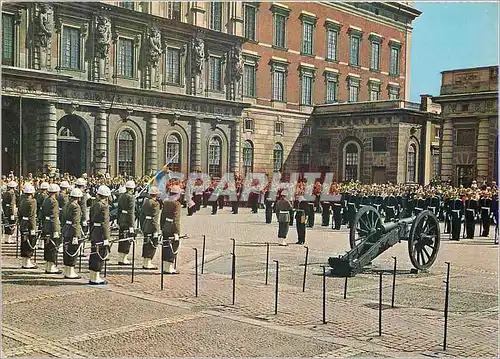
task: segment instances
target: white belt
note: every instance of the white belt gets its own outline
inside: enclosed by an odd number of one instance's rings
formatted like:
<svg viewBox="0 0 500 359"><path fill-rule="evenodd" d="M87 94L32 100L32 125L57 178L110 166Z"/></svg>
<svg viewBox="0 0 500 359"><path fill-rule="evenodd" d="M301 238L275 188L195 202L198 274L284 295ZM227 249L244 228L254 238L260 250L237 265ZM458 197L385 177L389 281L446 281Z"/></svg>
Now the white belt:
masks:
<svg viewBox="0 0 500 359"><path fill-rule="evenodd" d="M280 211L281 214L287 214L290 212L288 211Z"/></svg>
<svg viewBox="0 0 500 359"><path fill-rule="evenodd" d="M52 218L48 217L45 217L46 220L50 220Z"/></svg>
<svg viewBox="0 0 500 359"><path fill-rule="evenodd" d="M66 221L66 224L71 225L72 223L72 221Z"/></svg>
<svg viewBox="0 0 500 359"><path fill-rule="evenodd" d="M8 204L5 204L6 207L10 207L12 205Z"/></svg>
<svg viewBox="0 0 500 359"><path fill-rule="evenodd" d="M128 213L128 211L124 210L122 210L121 213L129 214Z"/></svg>
<svg viewBox="0 0 500 359"><path fill-rule="evenodd" d="M167 218L164 219L169 222L173 222L173 219Z"/></svg>
<svg viewBox="0 0 500 359"><path fill-rule="evenodd" d="M415 206L415 210L422 210L422 208L416 207Z"/></svg>
<svg viewBox="0 0 500 359"><path fill-rule="evenodd" d="M152 217L150 216L145 216L145 219L152 219Z"/></svg>
<svg viewBox="0 0 500 359"><path fill-rule="evenodd" d="M27 217L22 217L22 220L24 220L28 221L30 219Z"/></svg>
<svg viewBox="0 0 500 359"><path fill-rule="evenodd" d="M341 204L335 203L334 202L334 206L341 206Z"/></svg>
<svg viewBox="0 0 500 359"><path fill-rule="evenodd" d="M465 210L470 211L474 212L474 209L467 209Z"/></svg>
<svg viewBox="0 0 500 359"><path fill-rule="evenodd" d="M452 210L452 212L460 212L460 210Z"/></svg>
<svg viewBox="0 0 500 359"><path fill-rule="evenodd" d="M435 207L428 207L428 209L436 210L435 209Z"/></svg>
<svg viewBox="0 0 500 359"><path fill-rule="evenodd" d="M101 223L94 223L94 225L93 223L94 227L101 227Z"/></svg>
<svg viewBox="0 0 500 359"><path fill-rule="evenodd" d="M394 206L389 206L387 208L395 209L394 208L396 207Z"/></svg>
<svg viewBox="0 0 500 359"><path fill-rule="evenodd" d="M487 209L489 212L490 208L491 207L482 207L482 209Z"/></svg>

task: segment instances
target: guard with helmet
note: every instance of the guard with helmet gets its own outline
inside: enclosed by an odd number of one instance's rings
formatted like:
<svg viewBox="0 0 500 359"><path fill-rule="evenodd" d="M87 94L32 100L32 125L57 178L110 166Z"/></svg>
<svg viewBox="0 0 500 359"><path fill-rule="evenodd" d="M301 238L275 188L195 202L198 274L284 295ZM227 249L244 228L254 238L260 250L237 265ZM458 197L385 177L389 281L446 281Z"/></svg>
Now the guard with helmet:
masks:
<svg viewBox="0 0 500 359"><path fill-rule="evenodd" d="M36 196L37 206L38 211L37 212L37 216L39 229L41 229L43 221L42 211L42 207L44 202L48 197L48 195L47 191L50 185L46 182L42 182L39 187L38 192Z"/></svg>
<svg viewBox="0 0 500 359"><path fill-rule="evenodd" d="M88 205L87 203L90 197L85 188L87 184L86 180L83 178L78 178L75 183L75 187L81 190L83 194L83 196L79 199L79 203L81 210L81 221L82 229L83 233L87 233L88 229L89 214Z"/></svg>
<svg viewBox="0 0 500 359"><path fill-rule="evenodd" d="M482 192L480 202L479 200L479 205L481 209L480 213L482 226L481 237L488 237L490 228L490 221L492 209L492 204L491 195L489 192L490 188L488 188Z"/></svg>
<svg viewBox="0 0 500 359"><path fill-rule="evenodd" d="M287 246L286 239L289 229L290 223L289 225L290 219L290 213L293 209L291 203L286 199L282 193L279 193L279 198L275 206L275 210L277 217L279 226L278 231L278 237L282 242L278 244L281 246Z"/></svg>
<svg viewBox="0 0 500 359"><path fill-rule="evenodd" d="M144 237L143 247L142 252L143 264L142 268L148 270L154 270L158 268L152 264L152 260L156 252L160 230L159 224L160 222L160 203L158 199L159 191L158 187L154 186L151 186L148 191L150 197L145 199L142 206L141 217L141 227Z"/></svg>
<svg viewBox="0 0 500 359"><path fill-rule="evenodd" d="M64 273L64 277L68 279L77 279L81 277L76 274L74 268L76 263L76 259L82 243L81 212L80 206L78 202L83 195L82 190L76 188L71 191L68 204L64 208L63 212L63 217L65 220L62 231L64 252L63 253L63 260L65 268Z"/></svg>
<svg viewBox="0 0 500 359"><path fill-rule="evenodd" d="M44 239L44 259L46 262L45 274L58 274L63 273L56 266L59 247L61 244L60 232L61 234L61 224L59 218L59 205L56 197L61 188L56 184L50 184L48 189L49 197L43 202L42 209L42 219L43 223L42 228L42 235Z"/></svg>
<svg viewBox="0 0 500 359"><path fill-rule="evenodd" d="M22 261L22 268L29 269L37 268L37 266L30 261L32 257L36 246L37 218L37 203L34 197L35 189L32 184L27 183L24 187L24 197L20 204L18 213L20 226L21 240L20 250Z"/></svg>
<svg viewBox="0 0 500 359"><path fill-rule="evenodd" d="M134 191L136 186L134 181L127 181L125 185L126 192L120 196L118 203L118 215L119 235L118 256L119 254L118 265L129 265L130 263L127 257L130 251L131 243L135 238L135 200Z"/></svg>
<svg viewBox="0 0 500 359"><path fill-rule="evenodd" d="M59 204L59 208L60 218L61 223L64 223L65 220L63 215L63 211L69 201L69 194L68 190L70 186L68 182L63 180L60 184L61 191L57 197L57 199Z"/></svg>
<svg viewBox="0 0 500 359"><path fill-rule="evenodd" d="M13 235L15 231L16 225L17 204L16 197L15 188L17 188L17 183L14 181L10 181L7 186L9 188L3 193L2 200L2 209L6 219L6 221L4 224L4 234L6 235L6 239L5 243L15 243L15 240L13 239Z"/></svg>
<svg viewBox="0 0 500 359"><path fill-rule="evenodd" d="M174 263L176 260L180 244L180 240L179 236L181 229L180 219L181 205L179 201L181 190L178 185L175 185L170 188L169 195L164 201L160 219L160 225L162 230L163 240L163 258L162 269L165 274L176 274L178 273L174 267Z"/></svg>
<svg viewBox="0 0 500 359"><path fill-rule="evenodd" d="M90 230L91 252L89 258L89 263L90 277L89 284L94 285L100 285L107 284L107 281L101 278L100 275L103 265L109 254L110 224L109 204L108 200L111 195L110 189L106 185L102 185L98 188L97 195L97 200L90 209Z"/></svg>

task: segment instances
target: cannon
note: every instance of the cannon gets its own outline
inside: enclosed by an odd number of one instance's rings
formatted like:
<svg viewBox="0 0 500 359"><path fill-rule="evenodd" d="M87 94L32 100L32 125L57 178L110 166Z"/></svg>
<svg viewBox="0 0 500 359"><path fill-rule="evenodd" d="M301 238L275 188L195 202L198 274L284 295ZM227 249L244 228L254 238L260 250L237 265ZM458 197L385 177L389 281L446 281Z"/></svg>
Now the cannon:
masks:
<svg viewBox="0 0 500 359"><path fill-rule="evenodd" d="M350 250L343 255L336 257L330 257L328 261L331 268L331 274L344 277L354 276L363 271L363 268L388 249L404 240L408 242L408 250L411 262L416 269L423 270L430 268L436 259L440 244L440 227L436 216L432 211L426 210L421 212L417 215L407 218L399 219L386 223L382 223L381 217L378 211L372 206L363 206L356 215L354 222L350 229Z"/></svg>

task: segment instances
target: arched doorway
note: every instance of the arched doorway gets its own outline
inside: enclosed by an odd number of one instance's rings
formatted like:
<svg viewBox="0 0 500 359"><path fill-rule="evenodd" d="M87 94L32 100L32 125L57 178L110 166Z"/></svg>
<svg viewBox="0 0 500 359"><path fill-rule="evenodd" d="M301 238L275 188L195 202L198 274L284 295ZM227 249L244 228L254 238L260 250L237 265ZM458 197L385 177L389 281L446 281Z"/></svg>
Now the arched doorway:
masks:
<svg viewBox="0 0 500 359"><path fill-rule="evenodd" d="M88 145L88 134L82 119L72 115L62 117L58 122L57 131L57 142L58 146L57 153L57 167L61 173L69 173L72 175L79 176L86 171L87 165L87 157L89 152Z"/></svg>

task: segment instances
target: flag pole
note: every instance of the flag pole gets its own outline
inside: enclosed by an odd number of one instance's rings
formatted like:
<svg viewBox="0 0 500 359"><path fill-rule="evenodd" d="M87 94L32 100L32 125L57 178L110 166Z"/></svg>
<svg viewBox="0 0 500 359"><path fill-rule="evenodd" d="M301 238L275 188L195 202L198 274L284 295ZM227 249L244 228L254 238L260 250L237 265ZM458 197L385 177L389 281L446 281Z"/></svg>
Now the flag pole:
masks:
<svg viewBox="0 0 500 359"><path fill-rule="evenodd" d="M162 169L158 171L155 175L137 195L136 197L139 197L148 187L156 178L162 171L163 173L163 169L171 163L173 159L177 157L179 153L177 152L163 167Z"/></svg>

